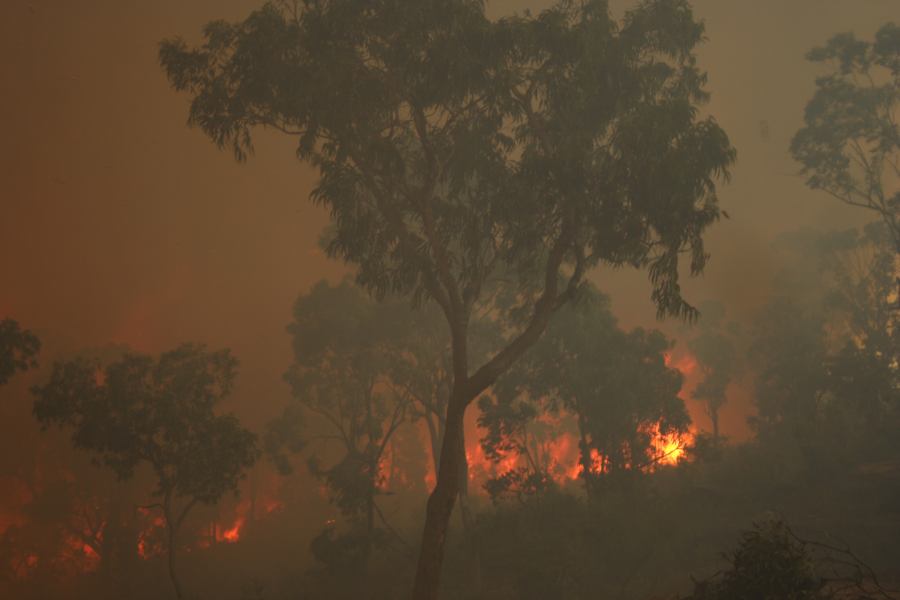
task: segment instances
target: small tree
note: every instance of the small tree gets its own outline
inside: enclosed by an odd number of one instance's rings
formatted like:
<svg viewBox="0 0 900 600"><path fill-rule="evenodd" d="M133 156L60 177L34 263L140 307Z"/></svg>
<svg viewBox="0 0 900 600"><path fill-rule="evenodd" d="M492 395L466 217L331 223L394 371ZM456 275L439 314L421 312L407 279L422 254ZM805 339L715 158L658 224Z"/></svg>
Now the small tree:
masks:
<svg viewBox="0 0 900 600"><path fill-rule="evenodd" d="M93 361L77 360L55 364L48 383L35 387L34 414L43 427L55 425L71 429L74 447L91 452L98 462L112 469L120 479L130 479L139 465L147 464L155 474L156 488L152 494L161 500L152 506L161 509L166 524L169 574L177 597L183 598L183 589L175 571L179 529L192 508L199 503L212 505L228 492L237 493L238 483L257 458L256 436L243 428L233 415L216 415L215 408L231 390L237 363L227 350L210 352L202 346L185 344L156 358L137 354L128 354L103 368Z"/></svg>
<svg viewBox="0 0 900 600"><path fill-rule="evenodd" d="M734 326L729 327L723 323L724 311L720 306L717 310L711 306L704 309L704 316L699 325L699 333L688 342L688 347L699 365L703 378L691 393L693 398L702 402L706 413L710 417L713 441L717 442L720 438L719 423L719 410L727 402L726 389L737 372L737 354L733 338Z"/></svg>
<svg viewBox="0 0 900 600"><path fill-rule="evenodd" d="M648 267L659 313L692 317L696 311L680 297L679 260L687 252L692 273L700 273L707 260L702 234L720 215L714 186L736 158L728 138L712 118L698 118L697 105L708 97L693 52L704 33L685 0L645 0L619 23L611 17L606 0L562 1L539 15L489 21L480 0L302 0L269 3L240 23L210 22L203 45L194 49L178 39L163 43L159 57L173 86L192 95L189 120L221 147L229 146L241 160L251 151L253 128L269 127L298 139L298 156L318 168L319 180L312 197L333 215L327 252L357 266L357 282L378 295L393 292L437 303L444 315L451 339L452 383L436 486L428 501L414 594L418 598L436 598L448 525L460 487L460 446L465 409L536 342L556 311L576 296L587 269L602 263ZM481 364L473 364L469 344L473 311L483 304L499 273L514 275L507 284L517 289L520 306L503 339Z"/></svg>
<svg viewBox="0 0 900 600"><path fill-rule="evenodd" d="M22 372L37 366L37 358L40 348L40 341L31 331L21 329L18 323L14 320L7 318L0 322L0 385L5 384L17 371Z"/></svg>
<svg viewBox="0 0 900 600"><path fill-rule="evenodd" d="M294 307L294 320L288 327L293 342L294 362L285 377L291 385L298 412L291 407L280 420L290 419L292 414L314 425L306 427L305 439L319 448L322 442L336 443L340 450L337 460L329 466L315 453L308 461L312 473L326 483L336 504L345 515L362 519L364 526L364 558L368 557L375 534L376 517L380 512L375 499L386 490L381 464L394 434L407 420L409 404L404 396L396 393L388 376L398 351L398 344L404 331L398 324L396 304L375 303L361 290L346 281L334 287L323 281L297 300Z"/></svg>

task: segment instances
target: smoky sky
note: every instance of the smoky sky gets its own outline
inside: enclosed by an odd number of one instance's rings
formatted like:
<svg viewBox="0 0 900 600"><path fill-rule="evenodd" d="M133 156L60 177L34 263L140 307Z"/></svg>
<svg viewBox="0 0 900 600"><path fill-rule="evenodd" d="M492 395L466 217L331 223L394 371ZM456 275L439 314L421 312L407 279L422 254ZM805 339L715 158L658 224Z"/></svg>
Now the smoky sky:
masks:
<svg viewBox="0 0 900 600"><path fill-rule="evenodd" d="M0 114L3 119L0 168L0 314L12 316L44 338L49 354L119 342L146 352L158 352L186 340L232 348L242 363L240 379L231 407L256 429L284 405L288 391L280 378L291 358L285 327L295 297L323 277L338 279L349 270L321 255L316 240L328 216L307 201L315 173L293 157L294 140L262 133L256 139L256 154L245 164L236 164L228 151L219 151L199 131L186 128L188 98L172 91L156 61L159 40L176 34L196 43L202 25L213 18L240 19L260 4L255 0L157 0L149 3L114 0L4 0L0 28ZM805 51L844 30L869 38L881 24L898 16L898 0L695 0L695 13L706 22L708 40L699 52L700 64L708 70L711 102L703 109L718 119L739 151L732 182L719 188L722 206L732 217L714 226L707 239L712 258L704 277L685 285L690 300L721 299L735 316L746 315L765 300L776 259L768 246L776 233L806 227L822 229L862 224L869 216L807 190L786 150L814 87L815 68L804 60ZM655 324L644 274L599 270L590 277L613 297L615 311L625 325ZM549 6L545 1L495 0L487 8L493 16ZM620 14L628 3L616 2L613 9Z"/></svg>

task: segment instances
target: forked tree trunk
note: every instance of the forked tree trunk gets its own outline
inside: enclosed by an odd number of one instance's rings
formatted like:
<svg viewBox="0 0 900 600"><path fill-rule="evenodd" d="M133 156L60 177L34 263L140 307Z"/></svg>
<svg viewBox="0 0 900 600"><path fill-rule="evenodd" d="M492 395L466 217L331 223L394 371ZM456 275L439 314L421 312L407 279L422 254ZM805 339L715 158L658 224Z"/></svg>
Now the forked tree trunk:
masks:
<svg viewBox="0 0 900 600"><path fill-rule="evenodd" d="M565 226L562 236L554 246L548 259L546 284L543 295L535 304L535 312L525 329L506 346L470 376L467 353L468 315L453 315L450 308L446 308L453 344L453 382L448 407L436 485L427 502L425 523L413 590L413 600L437 600L447 532L454 505L461 488L460 474L465 455L461 450L465 410L475 397L490 386L530 347L535 343L545 329L553 312L569 298L568 293L578 288L572 283L580 281L581 271L577 266L565 295L557 296L559 271L568 243L572 241L570 228Z"/></svg>
<svg viewBox="0 0 900 600"><path fill-rule="evenodd" d="M474 537L474 522L471 509L468 503L468 486L469 468L465 440L465 428L464 423L457 443L458 460L457 464L459 487L458 494L462 524L468 550L469 569L471 574L470 584L473 591L477 592L480 588L480 558L478 554L477 543ZM426 421L429 431L432 454L432 463L436 481L438 472L440 468L441 446L443 442L445 430L444 420L438 415L426 415Z"/></svg>
<svg viewBox="0 0 900 600"><path fill-rule="evenodd" d="M435 600L438 596L438 589L447 532L454 505L460 490L460 456L466 456L458 450L463 442L463 415L469 399L460 394L460 386L456 386L450 400L440 456L440 461L436 485L427 502L426 517L413 593L414 600Z"/></svg>

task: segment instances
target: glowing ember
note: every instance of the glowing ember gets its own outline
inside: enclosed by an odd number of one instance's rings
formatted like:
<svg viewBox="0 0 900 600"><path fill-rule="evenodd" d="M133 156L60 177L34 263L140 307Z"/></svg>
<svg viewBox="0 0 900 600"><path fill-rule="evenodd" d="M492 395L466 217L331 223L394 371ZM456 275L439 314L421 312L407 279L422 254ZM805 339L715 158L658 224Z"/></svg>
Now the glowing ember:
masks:
<svg viewBox="0 0 900 600"><path fill-rule="evenodd" d="M160 515L154 517L150 523L138 536L137 549L138 555L143 559L148 559L162 553L163 549L161 542L160 530L164 529L165 523L164 518ZM147 517L150 513L149 510L142 508L138 511Z"/></svg>

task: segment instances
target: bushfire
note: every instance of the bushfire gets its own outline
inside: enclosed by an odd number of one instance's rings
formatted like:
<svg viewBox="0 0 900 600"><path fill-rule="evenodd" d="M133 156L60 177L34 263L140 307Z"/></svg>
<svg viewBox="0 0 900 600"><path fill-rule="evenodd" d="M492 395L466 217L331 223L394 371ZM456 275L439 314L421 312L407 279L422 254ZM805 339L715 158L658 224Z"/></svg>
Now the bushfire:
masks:
<svg viewBox="0 0 900 600"><path fill-rule="evenodd" d="M558 485L569 487L584 477L585 462L589 462L591 474L602 475L608 460L595 449L591 450L589 461L582 460L579 437L570 417L542 415L538 419L543 436L528 439L528 448L520 452L509 452L494 461L487 456L480 442L486 432L478 426L477 406L466 417L466 451L470 494L486 496L485 483L521 468L539 469ZM212 509L212 517L184 535L182 546L185 551L204 551L221 544L235 544L241 542L252 523L275 517L285 506L279 476L268 472L262 484L247 485L252 493ZM417 440L423 455L428 457L424 474L407 472L409 462L399 460L401 451L392 443L388 445L379 464L378 486L381 493L394 494L417 489L430 492L436 482L427 436L423 430ZM103 538L107 522L100 521L87 531L66 534L65 540L57 546L74 573L95 571L103 560ZM643 464L626 466L649 472L674 465L686 459L686 449L693 443L695 432L663 433L657 423L645 432L650 440L650 462ZM164 556L166 549L166 522L158 509L134 507L135 524L134 553L140 559L148 561ZM41 565L62 560L60 556L48 556L46 552L26 551L8 559L10 571L18 578L26 579L34 575ZM3 513L0 534L10 529L29 525L25 507L32 499L32 493L24 489L17 492L16 511ZM682 395L692 387L697 362L688 353L675 356L667 355L666 364L681 371L685 379ZM328 498L327 488L317 485L319 501Z"/></svg>

